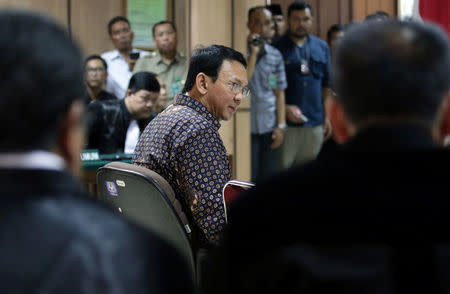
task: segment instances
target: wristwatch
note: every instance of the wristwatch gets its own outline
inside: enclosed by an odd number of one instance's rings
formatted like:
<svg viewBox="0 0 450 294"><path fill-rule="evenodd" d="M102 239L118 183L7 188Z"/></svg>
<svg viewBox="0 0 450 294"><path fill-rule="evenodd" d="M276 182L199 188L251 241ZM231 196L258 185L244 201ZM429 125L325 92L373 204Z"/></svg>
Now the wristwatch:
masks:
<svg viewBox="0 0 450 294"><path fill-rule="evenodd" d="M277 128L284 130L288 127L287 126L284 122L284 124L279 124L278 123Z"/></svg>

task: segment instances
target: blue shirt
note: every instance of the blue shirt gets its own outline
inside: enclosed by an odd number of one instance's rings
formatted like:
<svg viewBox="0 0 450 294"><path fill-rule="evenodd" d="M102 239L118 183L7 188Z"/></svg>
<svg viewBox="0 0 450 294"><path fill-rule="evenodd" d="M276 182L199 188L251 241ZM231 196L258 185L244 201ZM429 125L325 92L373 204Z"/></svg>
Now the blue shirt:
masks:
<svg viewBox="0 0 450 294"><path fill-rule="evenodd" d="M297 46L287 35L283 35L274 45L281 53L284 59L288 86L285 91L286 99L286 104L293 104L298 106L302 112L309 120L302 125L307 126L315 126L323 124L324 120L324 111L322 97L322 88L326 87L330 87L330 56L329 49L326 43L320 39L312 35L308 35L308 41L301 47ZM304 75L301 71L301 59L307 60L309 68L309 73ZM288 121L288 125L293 126L300 126L293 123Z"/></svg>
<svg viewBox="0 0 450 294"><path fill-rule="evenodd" d="M276 110L276 97L273 91L277 89L283 90L287 87L286 76L283 58L280 52L275 48L265 43L264 49L262 54L259 54L255 67L254 72L249 83L249 87L251 92L251 132L255 134L262 134L272 132L277 123Z"/></svg>
<svg viewBox="0 0 450 294"><path fill-rule="evenodd" d="M223 203L222 189L227 181L231 180L231 172L227 153L219 134L220 122L197 100L185 95L178 95L174 104L155 117L143 132L136 147L133 157L133 163L150 169L158 173L169 182L177 197L183 205L184 211L193 222L195 227L200 234L201 242L217 243L219 236L225 225L225 211Z"/></svg>

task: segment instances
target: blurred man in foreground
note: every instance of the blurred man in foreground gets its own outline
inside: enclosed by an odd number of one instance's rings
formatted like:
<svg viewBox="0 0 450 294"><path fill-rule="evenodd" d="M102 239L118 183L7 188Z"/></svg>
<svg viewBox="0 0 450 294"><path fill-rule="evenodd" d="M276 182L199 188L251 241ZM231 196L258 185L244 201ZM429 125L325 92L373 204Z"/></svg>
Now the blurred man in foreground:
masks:
<svg viewBox="0 0 450 294"><path fill-rule="evenodd" d="M0 26L9 28L0 32L0 127L0 196L2 203L0 210L0 293L189 293L192 285L186 266L176 252L166 242L126 221L113 212L89 199L74 176L80 169L80 154L84 140L83 61L80 52L67 33L53 22L46 18L25 12L0 10Z"/></svg>

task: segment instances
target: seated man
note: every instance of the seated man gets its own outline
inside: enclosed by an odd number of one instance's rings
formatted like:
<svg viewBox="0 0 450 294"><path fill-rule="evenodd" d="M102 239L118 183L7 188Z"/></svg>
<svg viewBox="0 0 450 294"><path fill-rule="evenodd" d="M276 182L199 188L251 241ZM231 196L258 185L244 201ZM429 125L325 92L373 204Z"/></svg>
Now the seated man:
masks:
<svg viewBox="0 0 450 294"><path fill-rule="evenodd" d="M450 151L441 147L450 123L450 44L443 30L429 24L388 20L354 25L337 45L333 60L333 82L338 96L330 101L327 108L335 130L334 135L337 141L345 144L334 155L285 172L258 186L250 192L237 199L229 217L228 234L224 236L223 264L214 263L216 269L225 269L219 276L215 293L423 293L449 293L450 255L450 217L448 211Z"/></svg>
<svg viewBox="0 0 450 294"><path fill-rule="evenodd" d="M107 73L107 65L104 59L98 55L91 55L85 59L84 65L85 71L85 79L86 87L88 92L88 96L85 103L89 103L92 101L98 101L115 100L118 98L110 93L104 90L108 74Z"/></svg>
<svg viewBox="0 0 450 294"><path fill-rule="evenodd" d="M236 111L243 97L247 96L249 92L247 87L246 62L242 54L230 48L217 45L213 45L206 48L197 50L190 59L190 64L186 83L182 94L177 96L175 104L162 112L148 125L140 139L133 157L133 163L153 170L162 175L174 189L177 196L184 205L184 210L190 219L193 229L193 241L195 246L202 246L208 243L218 243L219 236L225 225L225 214L222 198L222 189L225 183L231 179L231 173L228 156L218 131L220 127L220 120L229 120Z"/></svg>
<svg viewBox="0 0 450 294"><path fill-rule="evenodd" d="M65 29L59 27L50 20L28 12L1 10L0 15L0 26L6 28L0 35L0 87L2 95L0 101L0 197L2 201L0 208L0 293L90 294L125 293L192 293L192 284L187 267L175 249L152 233L147 232L125 220L115 213L89 199L74 175L79 173L80 163L80 153L84 139L83 62L81 54Z"/></svg>
<svg viewBox="0 0 450 294"><path fill-rule="evenodd" d="M98 149L100 154L109 153L133 153L140 134L145 128L150 121L156 115L154 111L159 94L160 87L155 75L148 72L141 72L132 76L130 81L125 99L112 101L94 102L88 105L88 110L91 116L88 130L89 134L87 148L90 149Z"/></svg>

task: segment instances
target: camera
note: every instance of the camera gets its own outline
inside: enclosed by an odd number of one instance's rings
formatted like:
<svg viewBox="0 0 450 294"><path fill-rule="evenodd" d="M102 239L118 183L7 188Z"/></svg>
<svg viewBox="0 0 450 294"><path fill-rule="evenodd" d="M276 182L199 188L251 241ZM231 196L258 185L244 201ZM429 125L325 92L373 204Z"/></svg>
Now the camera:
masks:
<svg viewBox="0 0 450 294"><path fill-rule="evenodd" d="M129 54L130 59L135 60L137 60L140 56L140 52L134 52Z"/></svg>
<svg viewBox="0 0 450 294"><path fill-rule="evenodd" d="M261 37L255 36L254 36L251 41L251 44L254 46L259 46L264 43L264 41Z"/></svg>

